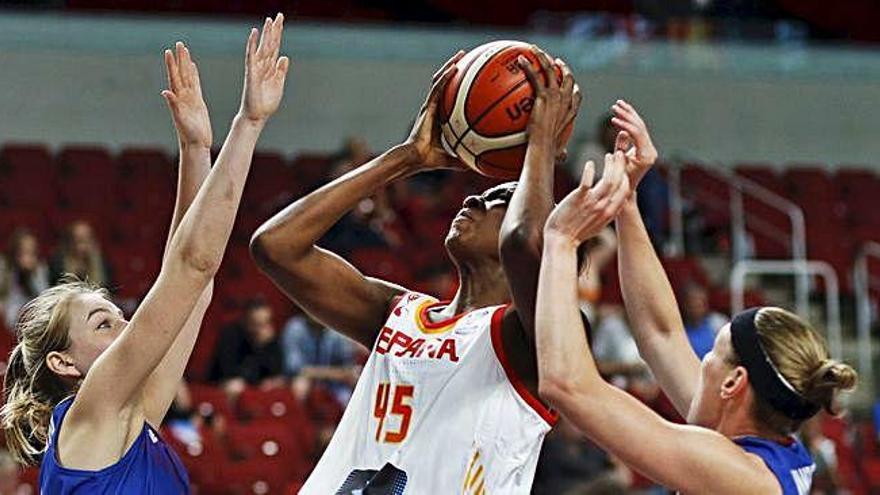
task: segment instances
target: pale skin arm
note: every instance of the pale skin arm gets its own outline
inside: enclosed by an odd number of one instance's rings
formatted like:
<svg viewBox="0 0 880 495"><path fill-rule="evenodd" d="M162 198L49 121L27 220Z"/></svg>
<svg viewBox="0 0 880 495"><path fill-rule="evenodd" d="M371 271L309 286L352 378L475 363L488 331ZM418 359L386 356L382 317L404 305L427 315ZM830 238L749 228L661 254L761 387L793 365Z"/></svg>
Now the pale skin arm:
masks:
<svg viewBox="0 0 880 495"><path fill-rule="evenodd" d="M165 50L164 57L169 88L161 93L170 109L177 133L180 155L176 202L163 258L167 255L173 235L211 169L210 152L212 141L212 132L208 110L202 95L199 73L187 47L178 41L173 54L171 50ZM197 338L204 315L210 303L213 291L213 279L203 292L186 323L168 352L146 382L144 389L144 409L147 422L156 427L160 425L176 394Z"/></svg>
<svg viewBox="0 0 880 495"><path fill-rule="evenodd" d="M657 378L659 384L683 417L687 416L697 385L700 363L687 338L672 287L650 241L633 197L624 207L617 221L618 247L618 267L621 290L631 329L641 355ZM617 137L616 148L627 152L627 171L633 190L656 159L657 155L646 125L633 107L625 101L618 100L612 108L613 116L612 121L621 131Z"/></svg>
<svg viewBox="0 0 880 495"><path fill-rule="evenodd" d="M577 248L586 239L594 235L616 215L628 194L623 168L624 156L619 150L610 164L606 156L606 176L593 188L589 187L593 174L589 167L580 186L560 203L548 220L544 236L543 257L538 289L536 319L536 338L539 374L539 393L600 447L664 486L690 494L780 494L779 485L761 461L747 454L732 442L716 432L698 427L677 425L666 421L628 394L606 383L600 376L586 339L577 301Z"/></svg>
<svg viewBox="0 0 880 495"><path fill-rule="evenodd" d="M79 467L92 469L115 462L125 451L132 440L131 432L140 430L145 419L143 397L145 384L176 340L219 267L229 238L257 140L268 118L278 108L289 63L286 57L278 57L283 21L281 14L273 21L267 19L259 46L257 29L252 31L247 42L245 80L241 107L215 165L173 235L158 278L130 322L112 344L95 362L83 380L62 427L59 454L64 465L72 461Z"/></svg>

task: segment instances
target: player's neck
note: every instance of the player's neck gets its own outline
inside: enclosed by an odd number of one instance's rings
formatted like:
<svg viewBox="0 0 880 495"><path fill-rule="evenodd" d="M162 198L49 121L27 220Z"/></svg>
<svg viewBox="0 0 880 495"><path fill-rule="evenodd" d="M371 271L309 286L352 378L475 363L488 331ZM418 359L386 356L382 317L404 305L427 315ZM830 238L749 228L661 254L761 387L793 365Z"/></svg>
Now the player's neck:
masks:
<svg viewBox="0 0 880 495"><path fill-rule="evenodd" d="M749 436L754 437L758 437L781 443L785 443L789 438L772 431L754 420L748 410L744 408L746 410L737 411L732 414L726 414L716 428L716 431L729 438L735 438Z"/></svg>
<svg viewBox="0 0 880 495"><path fill-rule="evenodd" d="M454 297L442 312L444 316L453 316L460 313L484 307L504 304L510 302L510 295L506 278L499 266L473 270L460 270L459 275L459 287Z"/></svg>

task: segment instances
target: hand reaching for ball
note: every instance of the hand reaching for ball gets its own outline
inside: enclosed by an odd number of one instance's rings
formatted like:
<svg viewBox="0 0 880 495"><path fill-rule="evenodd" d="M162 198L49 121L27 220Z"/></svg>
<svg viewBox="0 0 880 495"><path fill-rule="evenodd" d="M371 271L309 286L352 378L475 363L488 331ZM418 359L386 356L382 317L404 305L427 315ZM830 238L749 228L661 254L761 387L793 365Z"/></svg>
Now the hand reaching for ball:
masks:
<svg viewBox="0 0 880 495"><path fill-rule="evenodd" d="M655 162L658 156L657 150L652 142L647 126L634 107L623 100L617 100L612 107L612 124L619 130L615 144L615 150L625 153L626 159L626 172L629 179L631 190L635 191L640 181Z"/></svg>
<svg viewBox="0 0 880 495"><path fill-rule="evenodd" d="M532 47L532 51L539 62L541 69L537 72L522 54L517 60L519 67L523 70L535 93L535 99L529 120L528 129L529 139L552 143L557 162L565 157L566 152L565 147L582 100L582 95L570 69L561 59L551 60L548 54L536 47ZM557 69L561 74L561 82L557 73Z"/></svg>
<svg viewBox="0 0 880 495"><path fill-rule="evenodd" d="M409 159L414 167L420 170L443 169L461 169L465 168L459 159L446 152L441 143L441 128L438 115L439 102L448 81L453 77L457 70L456 63L464 56L465 52L460 50L452 57L433 75L431 88L417 116L409 136L403 145L410 154Z"/></svg>

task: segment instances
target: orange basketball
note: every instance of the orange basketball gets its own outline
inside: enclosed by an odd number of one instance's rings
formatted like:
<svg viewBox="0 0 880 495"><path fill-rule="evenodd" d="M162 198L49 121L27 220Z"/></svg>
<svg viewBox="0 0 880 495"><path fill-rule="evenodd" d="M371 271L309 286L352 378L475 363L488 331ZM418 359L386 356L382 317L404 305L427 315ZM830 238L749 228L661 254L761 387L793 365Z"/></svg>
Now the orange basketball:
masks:
<svg viewBox="0 0 880 495"><path fill-rule="evenodd" d="M504 179L518 178L522 168L527 145L526 127L534 101L534 92L525 74L516 63L518 56L524 55L540 77L544 78L539 62L526 43L515 41L495 41L476 47L457 62L458 71L446 86L441 104L441 137L445 149L459 158L467 165L483 175ZM568 142L573 126L572 122L563 133L564 142ZM561 82L561 71L557 66L556 73Z"/></svg>

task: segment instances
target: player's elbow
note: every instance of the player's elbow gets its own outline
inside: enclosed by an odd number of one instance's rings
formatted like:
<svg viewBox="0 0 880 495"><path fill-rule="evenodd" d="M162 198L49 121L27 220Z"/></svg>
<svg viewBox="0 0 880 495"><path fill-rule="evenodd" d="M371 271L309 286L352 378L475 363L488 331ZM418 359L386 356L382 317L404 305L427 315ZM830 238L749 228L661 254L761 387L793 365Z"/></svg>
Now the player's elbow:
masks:
<svg viewBox="0 0 880 495"><path fill-rule="evenodd" d="M578 385L571 377L563 373L543 373L539 381L538 393L541 399L557 409L564 409L565 405L573 401L578 394Z"/></svg>
<svg viewBox="0 0 880 495"><path fill-rule="evenodd" d="M259 228L251 237L249 243L249 250L251 257L259 268L264 269L271 264L271 258L269 246L264 231Z"/></svg>
<svg viewBox="0 0 880 495"><path fill-rule="evenodd" d="M171 253L170 260L174 260L180 267L186 269L187 272L197 274L205 279L206 286L219 270L223 253L222 249L216 249L209 246L202 242L196 241L191 241L180 245L179 249L174 249Z"/></svg>
<svg viewBox="0 0 880 495"><path fill-rule="evenodd" d="M260 227L252 236L249 243L249 250L252 258L259 268L265 271L274 266L283 265L287 259L293 255L296 251L294 246L289 246L286 250L282 245L281 239L273 231L264 227Z"/></svg>

